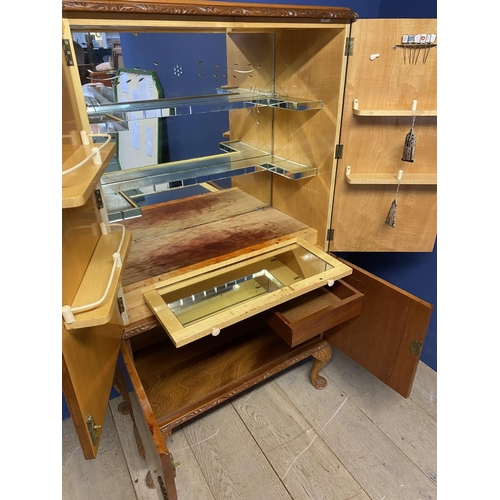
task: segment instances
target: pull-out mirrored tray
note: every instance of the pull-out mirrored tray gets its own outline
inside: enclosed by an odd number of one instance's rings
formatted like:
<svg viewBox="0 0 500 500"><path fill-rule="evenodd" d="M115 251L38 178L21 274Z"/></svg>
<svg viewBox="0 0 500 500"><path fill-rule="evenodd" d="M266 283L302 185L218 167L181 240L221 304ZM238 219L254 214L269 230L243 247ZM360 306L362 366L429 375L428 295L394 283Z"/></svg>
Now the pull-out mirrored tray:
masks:
<svg viewBox="0 0 500 500"><path fill-rule="evenodd" d="M299 242L285 245L252 258L244 258L230 265L217 266L208 272L200 271L186 279L180 277L167 281L158 283L155 288L144 293L144 299L175 345L179 347L208 335L223 335L223 328L325 285L332 285L337 280L350 274L352 269L306 241Z"/></svg>

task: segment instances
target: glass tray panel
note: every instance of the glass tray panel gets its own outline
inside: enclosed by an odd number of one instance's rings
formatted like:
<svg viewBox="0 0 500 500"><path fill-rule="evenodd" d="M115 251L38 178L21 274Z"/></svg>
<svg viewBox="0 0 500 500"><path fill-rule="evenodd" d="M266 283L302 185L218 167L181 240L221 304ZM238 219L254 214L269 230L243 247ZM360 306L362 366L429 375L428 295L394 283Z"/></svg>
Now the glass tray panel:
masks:
<svg viewBox="0 0 500 500"><path fill-rule="evenodd" d="M236 269L223 271L215 276L205 277L201 275L199 281L188 286L180 288L174 291L158 290L161 297L183 326L187 326L211 316L263 295L269 294L284 287L329 270L332 266L304 248L297 246L275 256L240 266Z"/></svg>
<svg viewBox="0 0 500 500"><path fill-rule="evenodd" d="M223 334L224 328L314 290L327 285L332 286L335 281L353 273L348 266L306 241L302 240L295 243L278 243L278 248L256 251L236 258L229 263L211 266L206 270L200 269L191 273L186 277L178 276L167 279L143 293L144 300L155 315L176 347L180 347L209 335Z"/></svg>
<svg viewBox="0 0 500 500"><path fill-rule="evenodd" d="M183 325L186 326L196 321L225 310L238 304L282 287L284 286L273 276L267 270L263 269L262 271L248 275L201 292L167 304L172 311Z"/></svg>

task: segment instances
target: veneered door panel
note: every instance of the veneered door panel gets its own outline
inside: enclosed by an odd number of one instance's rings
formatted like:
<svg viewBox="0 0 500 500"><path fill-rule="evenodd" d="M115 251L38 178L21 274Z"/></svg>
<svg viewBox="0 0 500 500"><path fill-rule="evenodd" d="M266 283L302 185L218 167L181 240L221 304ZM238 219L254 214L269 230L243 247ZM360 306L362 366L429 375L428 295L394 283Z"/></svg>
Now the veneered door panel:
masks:
<svg viewBox="0 0 500 500"><path fill-rule="evenodd" d="M343 146L342 157L338 160L333 203L332 223L333 237L328 249L334 252L389 252L432 252L436 238L437 224L437 46L410 48L399 47L403 34L437 34L436 19L369 19L355 21L352 26L353 52L348 60L340 142ZM416 139L413 162L402 160L406 136L412 125L412 101L416 101L414 132ZM395 228L384 223L397 191L399 170L403 171L397 202Z"/></svg>
<svg viewBox="0 0 500 500"><path fill-rule="evenodd" d="M122 318L117 303L109 323L104 325L68 331L62 324L62 359L63 363L62 378L63 391L84 455L85 459L94 459L97 454L111 389L123 330ZM89 415L97 428L89 430Z"/></svg>
<svg viewBox="0 0 500 500"><path fill-rule="evenodd" d="M403 396L409 396L420 358L421 351L427 332L432 312L433 306L422 300L340 258L336 257L353 269L353 274L342 279L364 295L363 304L360 315L325 332L324 337L327 341Z"/></svg>

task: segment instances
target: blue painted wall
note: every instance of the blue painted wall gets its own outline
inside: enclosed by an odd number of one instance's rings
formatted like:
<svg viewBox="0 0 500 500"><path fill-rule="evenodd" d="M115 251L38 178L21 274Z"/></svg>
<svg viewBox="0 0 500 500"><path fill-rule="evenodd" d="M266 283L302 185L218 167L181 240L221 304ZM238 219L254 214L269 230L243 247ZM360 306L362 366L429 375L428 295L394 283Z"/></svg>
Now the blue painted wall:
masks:
<svg viewBox="0 0 500 500"><path fill-rule="evenodd" d="M207 73L199 70L199 60L206 61L202 66L213 68L226 63L213 58L213 54L225 54L225 50L218 46L223 42L223 37L214 34L210 44L206 43L206 34L188 45L181 43L178 37L183 35L157 35L162 37L169 36L168 43L173 43L178 52L167 59L155 60L166 57L160 54L164 47L165 39L152 35L134 37L129 33L122 38L126 60L125 65L129 67L139 66L143 63L133 49L129 57L129 51L125 49L126 45L145 44L151 60L160 63L156 68L166 96L180 96L211 92L215 84L210 78L198 77L199 73ZM432 253L367 253L351 252L338 254L347 260L434 305L434 309L421 357L422 361L437 371L437 242ZM418 3L393 0L372 1L368 0L356 0L337 3L329 0L306 0L298 1L289 0L273 2L279 4L312 5L326 6L333 5L347 6L359 14L360 19L377 18L437 18L437 0L422 0ZM179 117L168 122L169 141L177 136L175 149L170 152L170 160L179 159L185 155L185 143L180 140L193 125L188 116L183 122ZM200 142L194 147L207 148L221 140L219 130L227 130L225 114L221 114L217 128L212 123L217 114L211 113L201 117L196 127L204 125L203 120L210 120L211 126L203 129L215 131L214 137L207 135L205 144ZM181 65L191 78L178 79L171 70L179 61L183 61ZM63 411L63 419L69 417L69 412L63 395L62 407ZM269 3L268 0L253 0L253 3ZM112 390L111 397L116 396L116 392Z"/></svg>
<svg viewBox="0 0 500 500"><path fill-rule="evenodd" d="M400 0L381 0L378 18L437 18L437 0L423 0L419 2L403 2Z"/></svg>
<svg viewBox="0 0 500 500"><path fill-rule="evenodd" d="M163 33L121 33L120 37L125 68L139 68L156 71L164 96L170 98L213 94L217 94L217 87L227 82L226 36L220 33L191 34L187 35L180 33L169 34ZM207 113L162 119L163 148L160 162L183 160L189 158L220 154L218 143L226 139L221 134L229 129L228 113ZM186 145L186 137L191 139Z"/></svg>

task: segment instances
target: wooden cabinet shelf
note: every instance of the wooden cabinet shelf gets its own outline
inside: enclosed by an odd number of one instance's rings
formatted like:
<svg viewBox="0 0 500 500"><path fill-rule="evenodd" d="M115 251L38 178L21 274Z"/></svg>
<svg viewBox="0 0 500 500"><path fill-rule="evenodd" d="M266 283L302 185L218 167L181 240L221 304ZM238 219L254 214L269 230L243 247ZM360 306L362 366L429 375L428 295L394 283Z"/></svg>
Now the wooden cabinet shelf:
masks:
<svg viewBox="0 0 500 500"><path fill-rule="evenodd" d="M85 164L77 170L69 174L62 176L62 208L76 208L85 204L98 181L109 163L113 159L115 152L115 143L109 143L100 150L102 165L95 165L91 159ZM82 145L77 148L62 165L62 172L68 170L90 156L92 152L92 148L98 146L98 144L92 144L90 145ZM63 150L63 157L66 157Z"/></svg>
<svg viewBox="0 0 500 500"><path fill-rule="evenodd" d="M134 352L134 361L128 360L128 368L138 375L132 377L136 384L143 384L136 393L145 395L140 404L144 407L150 406L158 426L165 435L169 435L173 428L191 419L286 368L312 355L323 349L329 351L328 344L318 336L296 347L292 348L268 327L253 330L243 336L237 331L240 326L233 332L229 332L223 343L216 345L210 339L186 346L180 351L175 349L168 339L156 343Z"/></svg>
<svg viewBox="0 0 500 500"><path fill-rule="evenodd" d="M437 116L437 109L423 110L415 110L414 112L410 109L366 109L359 109L359 102L357 98L353 102L353 114L357 116L387 117L408 116L412 117L414 113L415 116Z"/></svg>
<svg viewBox="0 0 500 500"><path fill-rule="evenodd" d="M398 185L397 174L379 173L369 173L351 174L351 166L346 166L345 179L347 183L354 185ZM400 185L426 185L433 186L437 185L437 174L406 174L405 172L400 181Z"/></svg>
<svg viewBox="0 0 500 500"><path fill-rule="evenodd" d="M72 304L72 309L99 301L106 289L113 269L113 255L119 247L123 232L112 232L100 237L96 247ZM74 313L75 319L72 323L65 323L66 330L71 330L104 325L110 321L121 283L124 267L131 243L131 235L130 231L126 231L120 253L122 266L115 269L107 295L101 304L91 310Z"/></svg>

